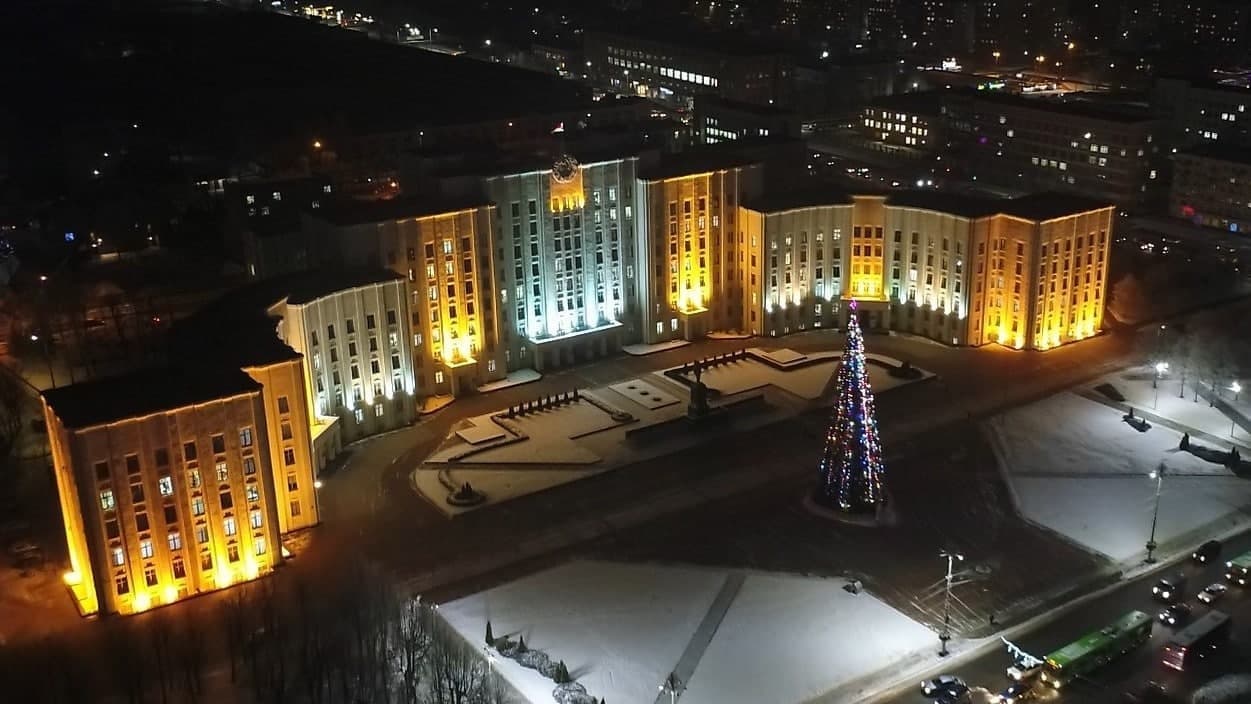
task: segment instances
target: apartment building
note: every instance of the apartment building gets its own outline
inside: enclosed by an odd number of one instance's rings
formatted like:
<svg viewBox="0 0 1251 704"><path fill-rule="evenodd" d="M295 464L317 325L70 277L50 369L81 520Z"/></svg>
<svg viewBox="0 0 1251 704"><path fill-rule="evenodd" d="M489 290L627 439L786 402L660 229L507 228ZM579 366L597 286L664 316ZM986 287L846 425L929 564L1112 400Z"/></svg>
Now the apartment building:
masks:
<svg viewBox="0 0 1251 704"><path fill-rule="evenodd" d="M863 108L861 119L861 133L870 141L882 144L910 148L926 152L934 152L944 147L941 95L933 92L906 93L878 98Z"/></svg>
<svg viewBox="0 0 1251 704"><path fill-rule="evenodd" d="M1225 145L1207 144L1174 155L1173 181L1169 205L1170 215L1187 219L1196 224L1234 232L1251 232L1251 148L1229 144Z"/></svg>
<svg viewBox="0 0 1251 704"><path fill-rule="evenodd" d="M273 467L261 384L242 370L209 370L182 367L146 370L133 375L66 386L44 392L44 409L71 565L65 580L81 613L134 613L264 575L282 561L276 473Z"/></svg>

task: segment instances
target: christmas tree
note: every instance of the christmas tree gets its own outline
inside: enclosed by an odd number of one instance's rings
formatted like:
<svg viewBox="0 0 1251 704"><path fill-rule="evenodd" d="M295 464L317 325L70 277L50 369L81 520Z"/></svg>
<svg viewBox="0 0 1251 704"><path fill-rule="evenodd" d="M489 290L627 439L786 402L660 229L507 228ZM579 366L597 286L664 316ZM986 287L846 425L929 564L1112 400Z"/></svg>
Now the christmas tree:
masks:
<svg viewBox="0 0 1251 704"><path fill-rule="evenodd" d="M814 498L823 505L850 513L874 513L885 500L883 481L884 469L871 389L866 366L863 337L859 326L856 302L851 301L846 346L836 378L837 396L819 465L820 482Z"/></svg>

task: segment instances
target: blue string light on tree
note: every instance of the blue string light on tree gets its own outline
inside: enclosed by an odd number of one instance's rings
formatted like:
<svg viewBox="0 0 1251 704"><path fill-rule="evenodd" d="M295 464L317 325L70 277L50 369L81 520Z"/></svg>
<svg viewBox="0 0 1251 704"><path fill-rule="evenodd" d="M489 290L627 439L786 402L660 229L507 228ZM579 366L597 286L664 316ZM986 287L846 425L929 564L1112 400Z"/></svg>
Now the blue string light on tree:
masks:
<svg viewBox="0 0 1251 704"><path fill-rule="evenodd" d="M849 513L872 514L885 502L883 483L884 471L872 393L865 360L863 336L859 325L857 304L854 300L849 303L850 311L846 334L846 346L836 378L837 394L819 465L819 484L814 498L822 505Z"/></svg>

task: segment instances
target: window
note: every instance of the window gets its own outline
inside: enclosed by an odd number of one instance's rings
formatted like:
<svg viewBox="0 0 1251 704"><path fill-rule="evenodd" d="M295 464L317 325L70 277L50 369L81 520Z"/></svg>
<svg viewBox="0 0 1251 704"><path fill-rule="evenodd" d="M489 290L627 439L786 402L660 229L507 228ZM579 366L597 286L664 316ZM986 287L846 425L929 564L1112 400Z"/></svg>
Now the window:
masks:
<svg viewBox="0 0 1251 704"><path fill-rule="evenodd" d="M203 497L194 497L192 500L192 511L194 516L203 516L205 512L205 505Z"/></svg>
<svg viewBox="0 0 1251 704"><path fill-rule="evenodd" d="M279 396L277 399L277 405L279 413L284 414L289 413L289 407L288 398L285 396Z"/></svg>
<svg viewBox="0 0 1251 704"><path fill-rule="evenodd" d="M347 334L351 335L355 333L354 319L349 319L345 321L345 325Z"/></svg>
<svg viewBox="0 0 1251 704"><path fill-rule="evenodd" d="M135 516L136 529L140 532L144 532L150 529L148 516L146 512L138 512Z"/></svg>
<svg viewBox="0 0 1251 704"><path fill-rule="evenodd" d="M284 448L283 452L284 464L287 466L293 466L296 462L295 453L293 448Z"/></svg>
<svg viewBox="0 0 1251 704"><path fill-rule="evenodd" d="M227 536L235 536L237 533L237 526L234 517L227 517L223 519L223 533Z"/></svg>
<svg viewBox="0 0 1251 704"><path fill-rule="evenodd" d="M168 547L172 551L180 550L182 546L181 536L179 532L170 532L167 537Z"/></svg>
<svg viewBox="0 0 1251 704"><path fill-rule="evenodd" d="M112 489L104 489L99 492L100 503L102 510L108 511L115 509L115 498Z"/></svg>
<svg viewBox="0 0 1251 704"><path fill-rule="evenodd" d="M224 435L219 434L212 436L211 441L212 450L214 454L220 454L225 452L225 444Z"/></svg>
<svg viewBox="0 0 1251 704"><path fill-rule="evenodd" d="M176 557L171 564L172 574L175 579L183 579L186 575L185 567L183 561Z"/></svg>
<svg viewBox="0 0 1251 704"><path fill-rule="evenodd" d="M327 326L327 340L336 340L335 328L333 324Z"/></svg>
<svg viewBox="0 0 1251 704"><path fill-rule="evenodd" d="M130 486L131 494L131 499L133 503L141 503L145 500L143 485L141 484L135 484Z"/></svg>
<svg viewBox="0 0 1251 704"><path fill-rule="evenodd" d="M395 310L386 310L386 321L389 326L393 326L397 324L397 315Z"/></svg>
<svg viewBox="0 0 1251 704"><path fill-rule="evenodd" d="M246 498L249 503L255 503L259 501L259 490L255 484L248 484L245 488Z"/></svg>
<svg viewBox="0 0 1251 704"><path fill-rule="evenodd" d="M126 595L129 591L128 578L124 575L120 575L115 578L115 587L117 595Z"/></svg>
<svg viewBox="0 0 1251 704"><path fill-rule="evenodd" d="M444 383L444 375L442 371L436 371L435 376L435 383L440 384Z"/></svg>
<svg viewBox="0 0 1251 704"><path fill-rule="evenodd" d="M292 500L289 505L290 513L291 517L299 517L301 514L301 508L300 504L298 500Z"/></svg>
<svg viewBox="0 0 1251 704"><path fill-rule="evenodd" d="M120 567L125 564L125 554L123 549L119 546L114 546L111 550L111 561L113 566Z"/></svg>
<svg viewBox="0 0 1251 704"><path fill-rule="evenodd" d="M265 554L267 549L266 541L263 536L255 536L253 543L255 555L260 556Z"/></svg>
<svg viewBox="0 0 1251 704"><path fill-rule="evenodd" d="M140 554L142 559L151 559L154 555L154 548L151 539L140 540Z"/></svg>
<svg viewBox="0 0 1251 704"><path fill-rule="evenodd" d="M188 482L191 489L198 489L201 485L201 478L199 470L193 469L188 471Z"/></svg>
<svg viewBox="0 0 1251 704"><path fill-rule="evenodd" d="M240 446L243 448L251 447L253 443L252 428L250 427L246 427L239 430Z"/></svg>
<svg viewBox="0 0 1251 704"><path fill-rule="evenodd" d="M132 475L140 473L140 464L137 455L128 455L125 459L126 469L127 467L127 473Z"/></svg>
<svg viewBox="0 0 1251 704"><path fill-rule="evenodd" d="M220 460L215 463L215 472L217 480L220 483L228 481L229 476L228 469L228 463L224 460Z"/></svg>
<svg viewBox="0 0 1251 704"><path fill-rule="evenodd" d="M256 463L255 458L249 456L244 458L243 463L245 475L252 475L256 473Z"/></svg>
<svg viewBox="0 0 1251 704"><path fill-rule="evenodd" d="M95 471L97 479L101 481L108 480L110 477L109 466L108 462L97 462L95 465Z"/></svg>
<svg viewBox="0 0 1251 704"><path fill-rule="evenodd" d="M360 423L364 421L364 413L362 408L358 407L354 411L354 417L356 422Z"/></svg>
<svg viewBox="0 0 1251 704"><path fill-rule="evenodd" d="M105 522L106 534L107 539L117 539L120 535L120 531L119 524L116 518L110 518Z"/></svg>
<svg viewBox="0 0 1251 704"><path fill-rule="evenodd" d="M298 490L298 485L295 473L289 473L287 476L287 491L294 491Z"/></svg>
<svg viewBox="0 0 1251 704"><path fill-rule="evenodd" d="M262 527L263 520L262 512L258 509L250 511L250 524L253 529L258 529Z"/></svg>
<svg viewBox="0 0 1251 704"><path fill-rule="evenodd" d="M209 535L208 528L202 525L195 528L197 544L207 544L209 540Z"/></svg>
<svg viewBox="0 0 1251 704"><path fill-rule="evenodd" d="M219 497L221 507L224 511L233 508L233 494L228 490L220 492Z"/></svg>
<svg viewBox="0 0 1251 704"><path fill-rule="evenodd" d="M238 546L234 545L228 546L228 560L232 563L239 562L239 553Z"/></svg>
<svg viewBox="0 0 1251 704"><path fill-rule="evenodd" d="M384 413L384 406L380 403L374 406L375 414L376 417L383 417Z"/></svg>
<svg viewBox="0 0 1251 704"><path fill-rule="evenodd" d="M158 583L158 579L156 569L150 566L145 568L144 574L147 586L152 587L156 586Z"/></svg>
<svg viewBox="0 0 1251 704"><path fill-rule="evenodd" d="M161 496L166 497L173 495L173 489L172 478L169 476L163 476L159 478L158 483L159 491Z"/></svg>
<svg viewBox="0 0 1251 704"><path fill-rule="evenodd" d="M177 511L176 507L172 505L164 506L164 515L166 524L169 525L173 524L177 522Z"/></svg>
<svg viewBox="0 0 1251 704"><path fill-rule="evenodd" d="M353 340L353 342L349 342L348 348L349 356L355 357L358 353L358 349L356 344Z"/></svg>
<svg viewBox="0 0 1251 704"><path fill-rule="evenodd" d="M293 436L292 427L290 423L284 420L280 425L280 429L281 439L286 440L291 440Z"/></svg>
<svg viewBox="0 0 1251 704"><path fill-rule="evenodd" d="M211 554L206 553L201 555L201 569L205 571L211 570L213 566L213 562Z"/></svg>

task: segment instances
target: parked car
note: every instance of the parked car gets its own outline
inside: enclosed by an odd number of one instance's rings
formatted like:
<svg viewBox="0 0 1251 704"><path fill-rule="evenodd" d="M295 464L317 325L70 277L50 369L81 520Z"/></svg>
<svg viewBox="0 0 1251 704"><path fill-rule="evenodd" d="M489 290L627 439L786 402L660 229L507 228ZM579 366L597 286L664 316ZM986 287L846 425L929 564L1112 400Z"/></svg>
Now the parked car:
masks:
<svg viewBox="0 0 1251 704"><path fill-rule="evenodd" d="M960 678L953 675L941 675L932 679L921 682L921 692L927 697L933 698L955 687L961 687L967 689L966 685Z"/></svg>
<svg viewBox="0 0 1251 704"><path fill-rule="evenodd" d="M1228 590L1228 585L1218 582L1205 587L1197 596L1198 600L1206 604L1210 604L1220 599Z"/></svg>
<svg viewBox="0 0 1251 704"><path fill-rule="evenodd" d="M1167 607L1158 614L1158 619L1160 622L1170 626L1174 626L1185 623L1189 618L1191 611L1191 607L1187 604L1183 602L1179 602Z"/></svg>
<svg viewBox="0 0 1251 704"><path fill-rule="evenodd" d="M1180 601L1183 597L1186 583L1186 579L1184 575L1179 575L1175 577L1162 579L1153 586L1152 592L1154 597L1158 600L1164 603L1169 604Z"/></svg>
<svg viewBox="0 0 1251 704"><path fill-rule="evenodd" d="M1031 685L1023 683L1016 683L1009 686L998 695L998 701L1002 704L1014 704L1031 700L1036 696L1036 692Z"/></svg>
<svg viewBox="0 0 1251 704"><path fill-rule="evenodd" d="M1204 564L1214 561L1220 555L1221 547L1221 542L1217 540L1209 540L1203 544L1192 553L1192 560Z"/></svg>
<svg viewBox="0 0 1251 704"><path fill-rule="evenodd" d="M1040 663L1029 666L1017 663L1007 669L1006 673L1009 678L1016 682L1029 682L1036 678L1042 669L1042 664Z"/></svg>

